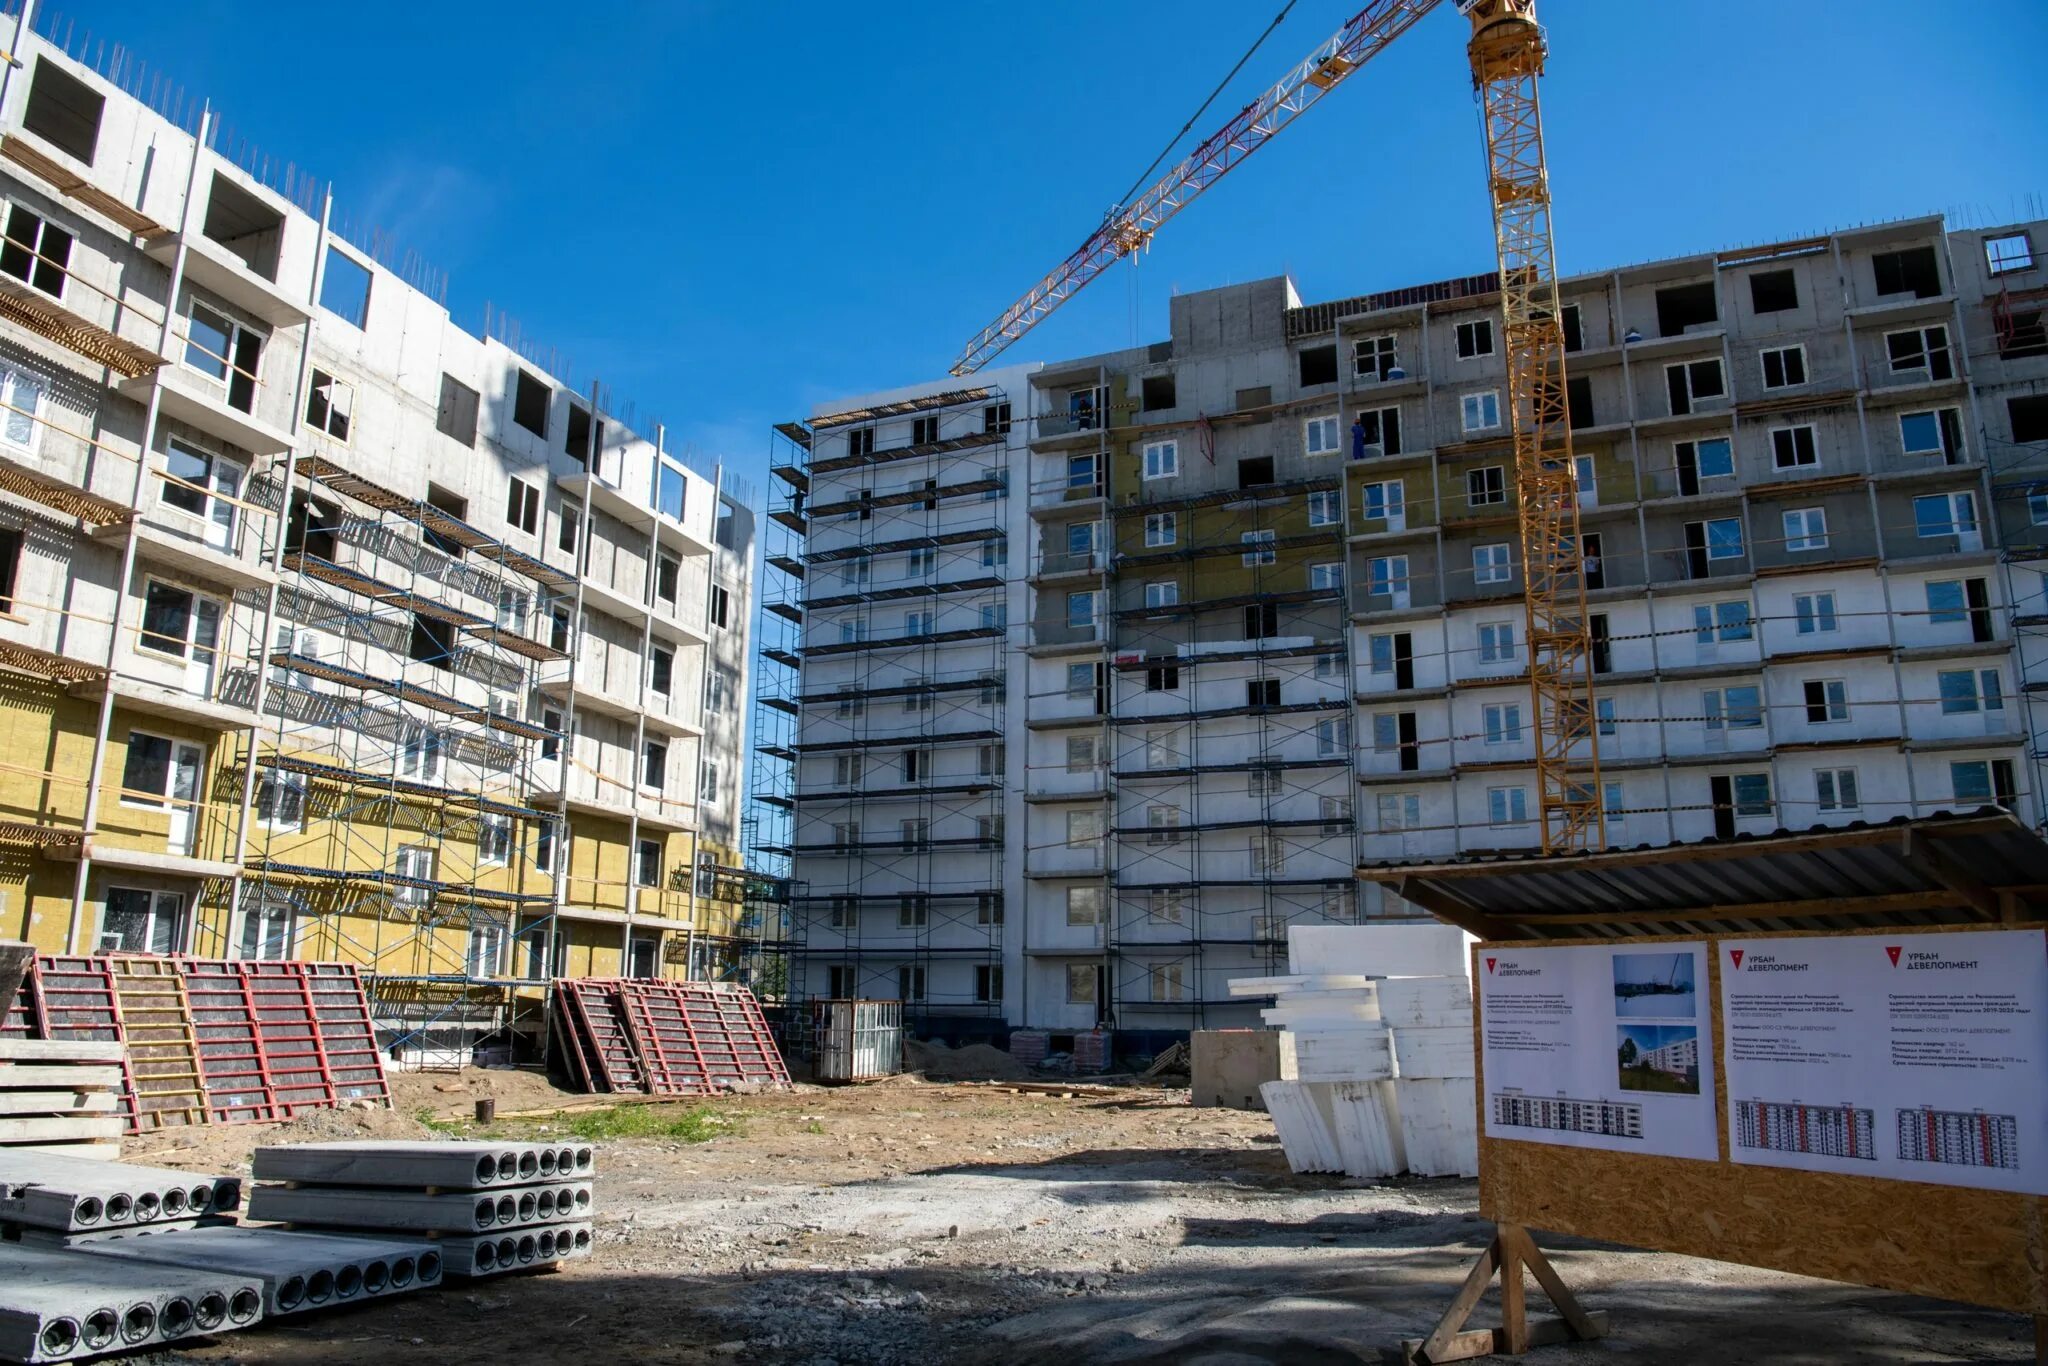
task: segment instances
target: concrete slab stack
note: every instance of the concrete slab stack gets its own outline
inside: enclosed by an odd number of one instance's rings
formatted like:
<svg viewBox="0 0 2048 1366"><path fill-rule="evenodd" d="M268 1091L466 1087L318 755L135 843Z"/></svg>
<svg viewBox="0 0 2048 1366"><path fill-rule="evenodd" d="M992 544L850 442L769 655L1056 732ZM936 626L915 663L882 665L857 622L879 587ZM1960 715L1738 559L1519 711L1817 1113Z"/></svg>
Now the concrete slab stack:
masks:
<svg viewBox="0 0 2048 1366"><path fill-rule="evenodd" d="M81 1246L81 1252L137 1263L232 1273L261 1281L264 1314L273 1317L416 1291L440 1284L444 1249L427 1240L338 1237L278 1229L234 1226L173 1230L148 1237L98 1241Z"/></svg>
<svg viewBox="0 0 2048 1366"><path fill-rule="evenodd" d="M589 1253L596 1154L587 1143L460 1142L346 1142L263 1147L252 1158L257 1185L248 1198L251 1217L289 1224L295 1229L358 1237L402 1233L430 1239L440 1251L444 1275L481 1276L552 1264Z"/></svg>
<svg viewBox="0 0 2048 1366"><path fill-rule="evenodd" d="M241 1201L241 1184L238 1178L212 1176L42 1152L0 1151L0 1238L21 1242L27 1234L51 1235L64 1240L116 1231L180 1225L233 1212Z"/></svg>
<svg viewBox="0 0 2048 1366"><path fill-rule="evenodd" d="M0 1245L0 1358L32 1363L75 1361L104 1353L174 1342L184 1337L247 1327L263 1317L262 1282L251 1276L100 1258L79 1250L57 1250Z"/></svg>

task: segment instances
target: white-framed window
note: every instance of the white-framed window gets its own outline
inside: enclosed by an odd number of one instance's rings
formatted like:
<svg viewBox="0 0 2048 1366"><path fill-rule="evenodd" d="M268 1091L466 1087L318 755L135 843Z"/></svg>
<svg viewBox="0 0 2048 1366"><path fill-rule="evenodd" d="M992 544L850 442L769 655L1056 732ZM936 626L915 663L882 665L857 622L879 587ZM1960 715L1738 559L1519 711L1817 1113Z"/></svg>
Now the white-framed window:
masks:
<svg viewBox="0 0 2048 1366"><path fill-rule="evenodd" d="M851 754L841 754L833 756L833 781L836 788L849 788L859 782L862 776L860 756Z"/></svg>
<svg viewBox="0 0 2048 1366"><path fill-rule="evenodd" d="M1068 489L1093 489L1098 483L1096 454L1091 453L1069 454L1066 464L1066 485Z"/></svg>
<svg viewBox="0 0 2048 1366"><path fill-rule="evenodd" d="M1177 476L1179 469L1177 441L1168 440L1145 443L1142 449L1143 463L1143 478L1147 481L1167 479Z"/></svg>
<svg viewBox="0 0 2048 1366"><path fill-rule="evenodd" d="M1073 886L1066 889L1066 923L1071 927L1081 927L1098 925L1105 922L1105 889L1098 886Z"/></svg>
<svg viewBox="0 0 2048 1366"><path fill-rule="evenodd" d="M1850 718L1845 679L1809 679L1802 682L1802 689L1806 721L1810 724L1831 724L1847 722Z"/></svg>
<svg viewBox="0 0 2048 1366"><path fill-rule="evenodd" d="M1251 869L1254 876L1277 876L1285 872L1286 862L1286 842L1279 833L1255 833L1250 837L1249 846Z"/></svg>
<svg viewBox="0 0 2048 1366"><path fill-rule="evenodd" d="M931 574L936 562L936 550L930 547L918 547L907 551L905 558L905 577L919 578ZM864 555L846 562L843 572L849 583L864 585L869 581L871 558Z"/></svg>
<svg viewBox="0 0 2048 1366"><path fill-rule="evenodd" d="M1361 517L1368 521L1381 521L1405 516L1405 494L1403 480L1367 482L1361 489Z"/></svg>
<svg viewBox="0 0 2048 1366"><path fill-rule="evenodd" d="M1741 559L1745 553L1743 526L1739 518L1708 519L1701 525L1706 554L1709 560Z"/></svg>
<svg viewBox="0 0 2048 1366"><path fill-rule="evenodd" d="M266 769L258 779L254 805L256 820L267 829L284 832L300 830L304 827L307 784L303 775Z"/></svg>
<svg viewBox="0 0 2048 1366"><path fill-rule="evenodd" d="M1983 240L1988 273L1994 276L2032 269L2036 262L2028 232L2023 230L1987 236Z"/></svg>
<svg viewBox="0 0 2048 1366"><path fill-rule="evenodd" d="M428 883L436 881L437 851L428 845L402 846L397 850L394 871L397 877ZM415 908L427 906L433 901L434 889L428 886L414 886L401 883L392 885L391 894L394 904L404 907Z"/></svg>
<svg viewBox="0 0 2048 1366"><path fill-rule="evenodd" d="M1968 620L1970 611L1969 592L1961 580L1927 581L1924 588L1929 624L1955 624Z"/></svg>
<svg viewBox="0 0 2048 1366"><path fill-rule="evenodd" d="M184 659L210 670L217 660L224 607L221 601L151 578L145 582L142 622L136 645L141 649Z"/></svg>
<svg viewBox="0 0 2048 1366"><path fill-rule="evenodd" d="M1304 446L1306 455L1312 457L1338 454L1340 447L1338 419L1334 414L1308 418L1304 424Z"/></svg>
<svg viewBox="0 0 2048 1366"><path fill-rule="evenodd" d="M1371 715L1372 746L1375 754L1395 754L1402 748L1401 731L1403 713L1383 712Z"/></svg>
<svg viewBox="0 0 2048 1366"><path fill-rule="evenodd" d="M982 628L990 630L1007 630L1007 603L1001 600L982 604L980 608L980 619Z"/></svg>
<svg viewBox="0 0 2048 1366"><path fill-rule="evenodd" d="M1239 539L1243 545L1257 547L1241 554L1241 564L1245 567L1271 565L1277 563L1276 532L1270 529L1242 532Z"/></svg>
<svg viewBox="0 0 2048 1366"><path fill-rule="evenodd" d="M1319 757L1330 757L1349 754L1351 745L1350 722L1348 717L1319 719L1316 726L1317 753Z"/></svg>
<svg viewBox="0 0 2048 1366"><path fill-rule="evenodd" d="M1595 704L1596 726L1598 736L1605 738L1614 737L1617 733L1617 702L1612 696L1596 697Z"/></svg>
<svg viewBox="0 0 2048 1366"><path fill-rule="evenodd" d="M174 954L182 947L185 895L179 892L144 889L109 887L106 891L96 949L100 952Z"/></svg>
<svg viewBox="0 0 2048 1366"><path fill-rule="evenodd" d="M1175 1002L1183 1000L1185 995L1183 966L1179 964L1154 964L1149 967L1148 978L1149 999L1154 1002Z"/></svg>
<svg viewBox="0 0 2048 1366"><path fill-rule="evenodd" d="M1949 764L1954 800L2011 805L2016 789L2013 763L2009 760L1954 761Z"/></svg>
<svg viewBox="0 0 2048 1366"><path fill-rule="evenodd" d="M1149 548L1170 547L1177 544L1178 534L1177 513L1172 512L1146 514L1144 529L1144 543ZM1092 550L1092 543L1088 548Z"/></svg>
<svg viewBox="0 0 2048 1366"><path fill-rule="evenodd" d="M1974 492L1960 491L1950 493L1918 496L1912 501L1917 535L1921 538L1970 535L1977 532L1978 524Z"/></svg>
<svg viewBox="0 0 2048 1366"><path fill-rule="evenodd" d="M907 637L916 637L934 634L936 610L927 608L908 611L904 617L903 634Z"/></svg>
<svg viewBox="0 0 2048 1366"><path fill-rule="evenodd" d="M44 380L21 369L13 363L0 361L0 439L5 446L33 456L39 449L42 429L41 411L45 390Z"/></svg>
<svg viewBox="0 0 2048 1366"><path fill-rule="evenodd" d="M480 815L478 823L478 848L477 861L480 866L503 866L510 864L514 840L514 822L512 817L504 814L487 812Z"/></svg>
<svg viewBox="0 0 2048 1366"><path fill-rule="evenodd" d="M1763 386L1766 391L1801 386L1807 382L1806 354L1803 344L1765 350L1760 353Z"/></svg>
<svg viewBox="0 0 2048 1366"><path fill-rule="evenodd" d="M1096 1004L1098 996L1097 989L1099 970L1094 963L1068 963L1067 968L1067 984L1066 999L1068 1004Z"/></svg>
<svg viewBox="0 0 2048 1366"><path fill-rule="evenodd" d="M1247 791L1248 796L1260 797L1279 794L1283 788L1285 770L1279 766L1270 764L1255 764L1246 771Z"/></svg>
<svg viewBox="0 0 2048 1366"><path fill-rule="evenodd" d="M1963 430L1959 411L1953 407L1938 410L1902 412L1899 417L1903 453L1910 455L1941 456L1946 463L1956 463L1961 459L1964 447Z"/></svg>
<svg viewBox="0 0 2048 1366"><path fill-rule="evenodd" d="M1818 459L1815 429L1811 424L1772 429L1771 436L1774 467L1781 470L1818 467Z"/></svg>
<svg viewBox="0 0 2048 1366"><path fill-rule="evenodd" d="M669 748L665 742L646 740L643 745L640 779L643 788L659 792L664 791L666 786L666 763Z"/></svg>
<svg viewBox="0 0 2048 1366"><path fill-rule="evenodd" d="M401 749L401 772L403 776L416 778L424 782L432 782L439 777L442 754L442 737L440 731L430 728L417 727L410 729Z"/></svg>
<svg viewBox="0 0 2048 1366"><path fill-rule="evenodd" d="M1488 745L1502 745L1520 742L1522 732L1520 704L1488 704L1483 709L1483 725L1484 743Z"/></svg>
<svg viewBox="0 0 2048 1366"><path fill-rule="evenodd" d="M1467 505L1474 507L1504 504L1506 500L1504 467L1496 465L1471 469L1466 474Z"/></svg>
<svg viewBox="0 0 2048 1366"><path fill-rule="evenodd" d="M1890 371L1895 374L1925 371L1930 381L1944 381L1954 378L1954 367L1947 327L1939 324L1886 334L1885 345Z"/></svg>
<svg viewBox="0 0 2048 1366"><path fill-rule="evenodd" d="M929 844L930 832L930 818L902 818L899 823L899 841L901 849L905 851L914 851L925 848Z"/></svg>
<svg viewBox="0 0 2048 1366"><path fill-rule="evenodd" d="M1098 593L1093 591L1068 592L1067 599L1067 628L1078 631L1091 630L1096 626Z"/></svg>
<svg viewBox="0 0 2048 1366"><path fill-rule="evenodd" d="M1574 486L1584 506L1597 502L1598 486L1595 459L1592 455L1580 454L1574 456L1573 463Z"/></svg>
<svg viewBox="0 0 2048 1366"><path fill-rule="evenodd" d="M1068 664L1066 694L1070 700L1089 700L1094 697L1097 685L1097 666L1089 663Z"/></svg>
<svg viewBox="0 0 2048 1366"><path fill-rule="evenodd" d="M1386 832L1410 830L1420 827L1420 796L1415 793L1379 793L1376 798L1377 828Z"/></svg>
<svg viewBox="0 0 2048 1366"><path fill-rule="evenodd" d="M1391 333L1359 339L1354 342L1354 373L1360 379L1369 382L1385 382L1392 370L1398 368L1396 336Z"/></svg>
<svg viewBox="0 0 2048 1366"><path fill-rule="evenodd" d="M506 521L512 527L527 534L536 534L539 525L541 500L538 488L516 477L508 479Z"/></svg>
<svg viewBox="0 0 2048 1366"><path fill-rule="evenodd" d="M700 779L698 791L698 798L701 802L715 805L722 800L722 771L720 761L714 758L705 758L700 765Z"/></svg>
<svg viewBox="0 0 2048 1366"><path fill-rule="evenodd" d="M2034 526L2048 525L2048 492L2034 491L2027 494L2030 524Z"/></svg>
<svg viewBox="0 0 2048 1366"><path fill-rule="evenodd" d="M266 334L195 298L191 303L183 359L184 366L220 384L228 405L246 413L253 410Z"/></svg>
<svg viewBox="0 0 2048 1366"><path fill-rule="evenodd" d="M839 643L846 644L858 643L865 640L867 623L864 617L850 616L838 620L838 635Z"/></svg>
<svg viewBox="0 0 2048 1366"><path fill-rule="evenodd" d="M1069 848L1078 850L1100 852L1102 848L1106 825L1104 813L1098 810L1080 810L1066 812L1067 844Z"/></svg>
<svg viewBox="0 0 2048 1366"><path fill-rule="evenodd" d="M1066 737L1066 769L1071 774L1092 774L1099 770L1099 737L1092 735Z"/></svg>
<svg viewBox="0 0 2048 1366"><path fill-rule="evenodd" d="M1732 775L1730 782L1733 812L1736 817L1769 817L1774 810L1769 773L1745 773Z"/></svg>
<svg viewBox="0 0 2048 1366"><path fill-rule="evenodd" d="M55 226L17 202L9 207L4 242L0 242L0 270L55 298L62 299L68 275L69 259L74 239L73 234Z"/></svg>
<svg viewBox="0 0 2048 1366"><path fill-rule="evenodd" d="M1185 923L1187 896L1185 890L1180 888L1155 888L1148 891L1147 917L1152 923L1173 924Z"/></svg>
<svg viewBox="0 0 2048 1366"><path fill-rule="evenodd" d="M165 506L179 510L207 523L207 541L216 548L228 549L237 520L238 504L246 471L244 464L191 444L176 436L166 440L166 478L162 480L158 499Z"/></svg>
<svg viewBox="0 0 2048 1366"><path fill-rule="evenodd" d="M1684 415L1693 412L1701 402L1726 397L1725 379L1720 358L1716 357L1665 366L1671 415Z"/></svg>
<svg viewBox="0 0 2048 1366"><path fill-rule="evenodd" d="M1942 670L1936 675L1941 714L1947 715L1987 713L2004 710L2002 679L1998 669Z"/></svg>
<svg viewBox="0 0 2048 1366"><path fill-rule="evenodd" d="M1174 729L1154 729L1146 732L1144 739L1145 764L1147 768L1158 769L1172 768L1181 764L1183 755L1180 737Z"/></svg>
<svg viewBox="0 0 2048 1366"><path fill-rule="evenodd" d="M316 367L312 372L306 419L307 426L344 445L349 441L352 419L354 386Z"/></svg>
<svg viewBox="0 0 2048 1366"><path fill-rule="evenodd" d="M1407 555L1397 556L1375 557L1368 561L1368 594L1372 596L1388 596L1407 593L1409 585L1409 561Z"/></svg>
<svg viewBox="0 0 2048 1366"><path fill-rule="evenodd" d="M1474 546L1472 554L1475 584L1493 584L1509 582L1512 578L1511 547L1507 542Z"/></svg>
<svg viewBox="0 0 2048 1366"><path fill-rule="evenodd" d="M1456 356L1461 360L1475 359L1492 355L1494 351L1494 323L1489 317L1457 323L1455 327Z"/></svg>
<svg viewBox="0 0 2048 1366"><path fill-rule="evenodd" d="M1497 826L1520 824L1527 821L1527 800L1526 789L1519 787L1497 787L1488 789L1488 823Z"/></svg>
<svg viewBox="0 0 2048 1366"><path fill-rule="evenodd" d="M1514 625L1511 621L1481 623L1478 628L1478 646L1479 658L1482 663L1509 662L1516 658L1516 641Z"/></svg>
<svg viewBox="0 0 2048 1366"><path fill-rule="evenodd" d="M239 936L239 958L245 961L285 961L297 956L299 933L298 916L293 905L277 896L269 895L256 900L244 911Z"/></svg>
<svg viewBox="0 0 2048 1366"><path fill-rule="evenodd" d="M1733 477L1735 471L1731 441L1725 437L1673 443L1677 467L1683 471L1689 462L1698 480Z"/></svg>
<svg viewBox="0 0 2048 1366"><path fill-rule="evenodd" d="M1835 632L1838 628L1835 594L1830 591L1796 595L1794 601L1795 633L1802 635Z"/></svg>
<svg viewBox="0 0 2048 1366"><path fill-rule="evenodd" d="M1501 425L1501 418L1498 392L1493 390L1465 394L1461 398L1461 417L1462 431L1470 433L1495 429Z"/></svg>
<svg viewBox="0 0 2048 1366"><path fill-rule="evenodd" d="M907 1002L921 1002L926 999L927 981L927 969L923 966L899 965L897 972L898 999Z"/></svg>
<svg viewBox="0 0 2048 1366"><path fill-rule="evenodd" d="M1311 591L1319 591L1341 589L1343 585L1343 565L1339 562L1312 563L1309 567L1309 587Z"/></svg>
<svg viewBox="0 0 2048 1366"><path fill-rule="evenodd" d="M1624 783L1620 781L1603 782L1602 803L1602 812L1605 823L1610 827L1624 823L1627 809Z"/></svg>
<svg viewBox="0 0 2048 1366"><path fill-rule="evenodd" d="M1700 644L1747 641L1753 638L1752 614L1747 600L1728 600L1709 604L1695 604L1694 609L1695 641Z"/></svg>
<svg viewBox="0 0 2048 1366"><path fill-rule="evenodd" d="M1760 728L1764 724L1760 687L1753 685L1732 685L1723 688L1705 689L1701 697L1705 728L1710 731Z"/></svg>
<svg viewBox="0 0 2048 1366"><path fill-rule="evenodd" d="M1784 511L1782 518L1787 552L1809 552L1825 549L1829 544L1825 509L1820 507Z"/></svg>
<svg viewBox="0 0 2048 1366"><path fill-rule="evenodd" d="M1816 802L1817 810L1825 814L1860 811L1860 795L1856 768L1823 768L1815 771Z"/></svg>
<svg viewBox="0 0 2048 1366"><path fill-rule="evenodd" d="M1320 490L1310 493L1308 500L1308 518L1310 527L1324 527L1338 525L1342 519L1341 494L1338 490Z"/></svg>
<svg viewBox="0 0 2048 1366"><path fill-rule="evenodd" d="M1156 608L1177 605L1179 601L1179 584L1176 580L1148 581L1144 586L1144 605L1148 608Z"/></svg>
<svg viewBox="0 0 2048 1366"><path fill-rule="evenodd" d="M1182 813L1179 807L1167 804L1149 804L1146 811L1147 843L1155 846L1179 843Z"/></svg>
<svg viewBox="0 0 2048 1366"><path fill-rule="evenodd" d="M929 925L929 902L926 896L918 894L905 894L898 897L896 924L898 928L923 928Z"/></svg>

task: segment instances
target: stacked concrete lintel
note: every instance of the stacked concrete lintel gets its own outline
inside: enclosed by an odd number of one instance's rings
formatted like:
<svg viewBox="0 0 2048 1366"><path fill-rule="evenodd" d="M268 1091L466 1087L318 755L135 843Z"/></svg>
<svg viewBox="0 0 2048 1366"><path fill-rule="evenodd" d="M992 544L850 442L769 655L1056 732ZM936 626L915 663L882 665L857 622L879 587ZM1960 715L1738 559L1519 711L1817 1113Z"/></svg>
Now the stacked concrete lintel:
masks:
<svg viewBox="0 0 2048 1366"><path fill-rule="evenodd" d="M251 1216L351 1237L402 1232L433 1237L447 1275L480 1276L545 1265L590 1253L594 1150L583 1143L522 1144L469 1141L461 1142L326 1143L258 1148L252 1160L258 1182L250 1197Z"/></svg>

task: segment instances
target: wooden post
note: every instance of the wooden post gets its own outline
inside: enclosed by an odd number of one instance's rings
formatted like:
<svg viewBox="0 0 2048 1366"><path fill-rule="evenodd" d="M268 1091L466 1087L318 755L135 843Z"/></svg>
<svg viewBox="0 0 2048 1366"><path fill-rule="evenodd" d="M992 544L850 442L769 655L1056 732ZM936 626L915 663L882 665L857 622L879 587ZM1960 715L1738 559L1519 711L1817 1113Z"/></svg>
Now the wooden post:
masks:
<svg viewBox="0 0 2048 1366"><path fill-rule="evenodd" d="M1406 1366L1428 1366L1500 1354L1521 1355L1534 1347L1604 1337L1608 1324L1605 1311L1585 1312L1523 1226L1504 1223L1474 1264L1459 1291L1428 1338L1403 1340L1400 1359ZM1498 1270L1501 1284L1502 1326L1491 1329L1466 1329L1464 1325ZM1528 1317L1523 1269L1527 1268L1558 1311L1558 1316Z"/></svg>

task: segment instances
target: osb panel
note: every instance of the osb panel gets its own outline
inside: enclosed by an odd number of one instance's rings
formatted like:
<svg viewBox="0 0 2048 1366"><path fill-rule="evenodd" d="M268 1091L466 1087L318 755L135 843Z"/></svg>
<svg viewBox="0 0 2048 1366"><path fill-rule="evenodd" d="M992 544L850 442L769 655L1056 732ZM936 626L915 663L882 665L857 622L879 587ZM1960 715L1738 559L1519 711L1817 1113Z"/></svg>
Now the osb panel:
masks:
<svg viewBox="0 0 2048 1366"><path fill-rule="evenodd" d="M1481 1212L1490 1219L1624 1244L2029 1313L2048 1314L2048 1197L1731 1163L1724 1067L1715 1068L1717 1124L1723 1159L1712 1162L1485 1137L1483 1047L1475 1093L1481 1124L1479 1151ZM1624 940L1512 941L1474 946L1475 968L1481 949L1701 941L1701 936L1646 936ZM1722 1055L1719 940L1710 938L1708 991L1717 1061ZM1939 932L2045 928L2032 921L2022 925L1981 924L1928 927ZM1735 938L1809 937L1749 933ZM1894 938L1912 931L1870 930Z"/></svg>

